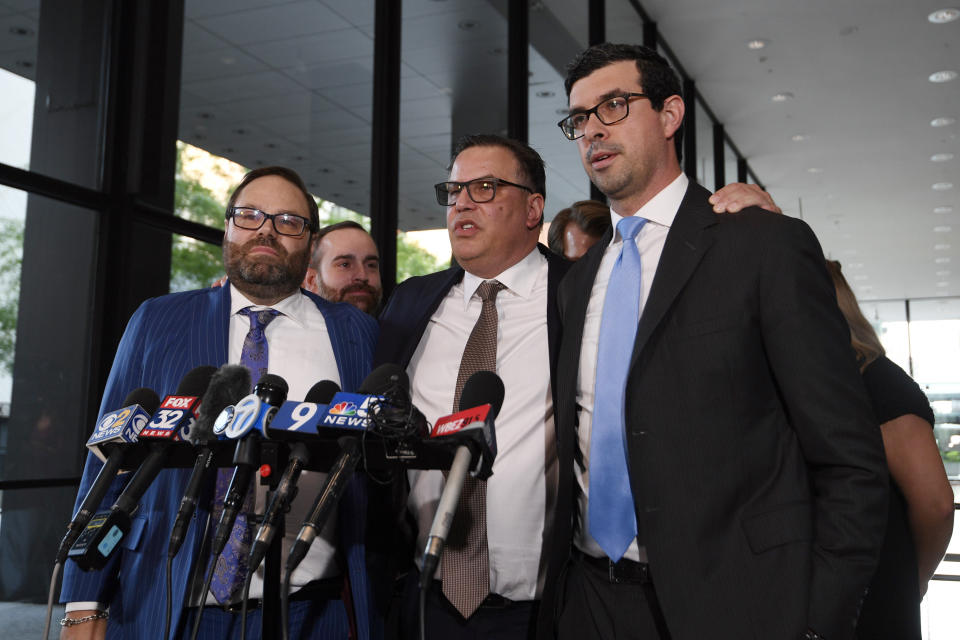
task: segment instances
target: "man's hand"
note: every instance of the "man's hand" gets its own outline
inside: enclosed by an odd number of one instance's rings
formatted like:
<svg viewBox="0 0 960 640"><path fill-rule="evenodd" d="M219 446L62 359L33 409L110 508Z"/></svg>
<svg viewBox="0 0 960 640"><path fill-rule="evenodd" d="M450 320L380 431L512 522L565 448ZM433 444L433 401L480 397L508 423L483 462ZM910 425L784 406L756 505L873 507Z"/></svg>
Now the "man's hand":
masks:
<svg viewBox="0 0 960 640"><path fill-rule="evenodd" d="M749 206L756 206L778 214L782 213L781 209L777 206L768 193L755 184L737 183L732 183L721 188L708 199L716 213L736 213Z"/></svg>
<svg viewBox="0 0 960 640"><path fill-rule="evenodd" d="M70 626L61 627L60 640L104 640L107 626L107 619L98 619ZM93 615L98 612L95 610L76 610L65 614L65 617L75 619Z"/></svg>

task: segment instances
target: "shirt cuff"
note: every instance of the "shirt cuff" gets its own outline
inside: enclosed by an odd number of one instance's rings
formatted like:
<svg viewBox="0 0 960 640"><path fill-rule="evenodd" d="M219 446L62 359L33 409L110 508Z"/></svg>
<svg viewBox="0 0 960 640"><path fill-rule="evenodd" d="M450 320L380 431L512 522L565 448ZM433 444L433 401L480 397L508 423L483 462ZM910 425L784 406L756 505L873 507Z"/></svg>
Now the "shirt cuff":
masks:
<svg viewBox="0 0 960 640"><path fill-rule="evenodd" d="M107 609L107 605L96 602L70 602L65 604L65 613L81 610L92 610L103 611Z"/></svg>

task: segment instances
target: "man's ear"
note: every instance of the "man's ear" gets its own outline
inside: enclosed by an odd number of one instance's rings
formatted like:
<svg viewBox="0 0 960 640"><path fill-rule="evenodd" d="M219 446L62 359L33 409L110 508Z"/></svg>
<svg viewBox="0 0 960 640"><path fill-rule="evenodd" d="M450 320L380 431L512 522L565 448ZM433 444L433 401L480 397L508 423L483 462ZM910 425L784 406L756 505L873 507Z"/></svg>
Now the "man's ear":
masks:
<svg viewBox="0 0 960 640"><path fill-rule="evenodd" d="M527 228L531 230L539 226L542 220L543 212L545 203L543 195L538 193L528 195L528 207L525 221Z"/></svg>
<svg viewBox="0 0 960 640"><path fill-rule="evenodd" d="M302 284L302 288L315 294L320 295L318 277L318 273L313 267L308 267Z"/></svg>
<svg viewBox="0 0 960 640"><path fill-rule="evenodd" d="M673 95L665 99L663 108L660 112L660 117L662 124L665 138L669 139L672 138L681 125L685 112L685 105L682 98L678 95Z"/></svg>

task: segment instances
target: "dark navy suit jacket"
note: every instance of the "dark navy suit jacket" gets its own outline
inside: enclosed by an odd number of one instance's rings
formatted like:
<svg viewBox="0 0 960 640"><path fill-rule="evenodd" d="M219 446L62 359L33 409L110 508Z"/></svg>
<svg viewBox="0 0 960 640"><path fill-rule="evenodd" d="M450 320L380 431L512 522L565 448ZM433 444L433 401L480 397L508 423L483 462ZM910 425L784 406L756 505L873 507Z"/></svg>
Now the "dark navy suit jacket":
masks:
<svg viewBox="0 0 960 640"><path fill-rule="evenodd" d="M227 363L230 286L167 295L145 301L133 315L122 338L103 395L100 414L121 407L127 392L142 386L155 390L160 397L174 393L182 377L195 366L216 365ZM164 569L170 530L190 472L189 468L163 471L144 495L133 526L123 543L124 547L102 571L83 573L70 561L65 567L61 602L99 602L111 605L107 638L138 638L157 637L164 624ZM344 390L356 390L369 371L378 328L372 318L347 304L333 304L305 291L324 316ZM354 478L340 503L340 548L347 560L359 638L363 639L379 635L379 623L370 616L370 588L365 563L366 488L359 478ZM208 506L200 506L172 568L173 616L170 633L176 633L192 567L197 558ZM84 497L102 465L94 455L88 455L76 505ZM129 476L120 476L100 507L109 509Z"/></svg>

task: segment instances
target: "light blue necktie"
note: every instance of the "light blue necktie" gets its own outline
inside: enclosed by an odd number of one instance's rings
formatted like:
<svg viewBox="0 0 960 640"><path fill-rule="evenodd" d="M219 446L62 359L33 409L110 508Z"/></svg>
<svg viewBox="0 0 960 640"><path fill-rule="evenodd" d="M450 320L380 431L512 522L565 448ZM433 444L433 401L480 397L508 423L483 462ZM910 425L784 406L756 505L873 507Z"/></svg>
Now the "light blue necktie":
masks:
<svg viewBox="0 0 960 640"><path fill-rule="evenodd" d="M623 239L622 250L614 265L607 287L600 328L589 463L589 513L590 533L611 560L618 561L637 534L637 528L627 463L625 428L625 386L637 328L641 288L641 261L635 238L647 220L639 217L625 217L616 226Z"/></svg>

